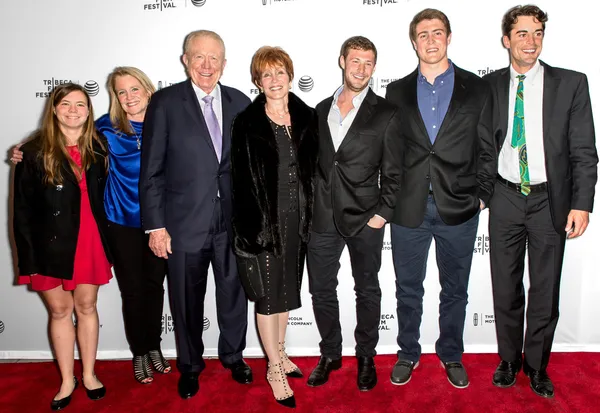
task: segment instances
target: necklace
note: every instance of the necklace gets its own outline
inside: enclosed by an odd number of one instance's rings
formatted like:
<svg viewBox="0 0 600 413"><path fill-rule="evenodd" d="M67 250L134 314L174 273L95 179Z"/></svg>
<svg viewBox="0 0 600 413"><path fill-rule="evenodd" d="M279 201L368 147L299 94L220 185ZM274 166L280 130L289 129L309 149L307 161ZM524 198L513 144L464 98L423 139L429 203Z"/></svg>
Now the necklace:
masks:
<svg viewBox="0 0 600 413"><path fill-rule="evenodd" d="M270 111L266 105L265 106L266 111L272 115L281 119L282 119L290 112L288 111L284 111L284 114L280 114L273 112Z"/></svg>
<svg viewBox="0 0 600 413"><path fill-rule="evenodd" d="M136 138L137 148L137 150L141 150L141 134L138 134L133 126L133 124L129 121L131 128L133 131Z"/></svg>

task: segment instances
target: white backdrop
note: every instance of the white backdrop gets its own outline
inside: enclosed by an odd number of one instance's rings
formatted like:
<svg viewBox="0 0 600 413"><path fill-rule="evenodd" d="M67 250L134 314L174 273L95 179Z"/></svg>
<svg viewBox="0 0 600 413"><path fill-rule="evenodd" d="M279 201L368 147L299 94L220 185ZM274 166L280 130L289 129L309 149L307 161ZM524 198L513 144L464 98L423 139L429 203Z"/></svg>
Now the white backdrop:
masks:
<svg viewBox="0 0 600 413"><path fill-rule="evenodd" d="M252 98L257 92L248 73L252 54L263 44L282 46L292 57L295 67L294 91L312 107L332 93L342 81L337 61L342 41L353 35L365 35L378 46L379 58L371 88L384 96L386 84L413 71L418 63L408 37L408 25L414 14L426 7L439 8L447 14L454 30L449 55L456 65L481 75L508 64L508 57L500 43L502 15L516 0L477 1L467 0L105 0L95 2L75 0L22 0L3 3L0 18L0 34L2 97L0 101L1 141L5 151L36 129L44 100L52 86L68 80L84 84L91 94L97 117L108 111L108 94L104 86L107 74L117 65L134 65L147 73L159 89L186 78L180 60L184 36L193 29L213 29L225 39L228 62L221 82L240 89ZM12 170L9 164L0 169L0 197L8 201L0 206L0 214L7 227L0 241L0 265L4 270L0 290L0 358L49 358L51 354L47 334L47 313L38 294L14 283L14 254L10 240L10 193ZM600 351L599 307L600 279L597 275L597 244L600 239L600 228L593 215L590 226L583 238L567 242L561 296L561 315L553 349L559 351ZM549 64L581 71L588 74L596 119L600 119L600 65L596 50L590 51L590 39L597 38L594 23L584 18L600 11L599 4L585 0L541 0L536 3L550 14L542 58ZM496 352L489 263L488 214L483 212L473 257L465 333L466 352ZM120 296L115 280L100 289L98 304L101 322L99 358L130 358L123 328ZM395 353L397 332L394 275L387 229L380 278L383 294L379 353ZM318 355L318 336L305 276L302 293L304 307L291 313L288 337L289 352L296 355ZM429 259L421 337L424 352L433 352L438 332L437 321L439 286L434 252ZM340 298L345 354L353 354L355 317L353 284L347 252L342 257L338 293ZM215 356L218 332L214 302L214 282L210 280L206 298L205 340L207 356ZM167 301L164 308L163 347L167 356L175 356L173 325ZM246 356L261 356L251 304Z"/></svg>

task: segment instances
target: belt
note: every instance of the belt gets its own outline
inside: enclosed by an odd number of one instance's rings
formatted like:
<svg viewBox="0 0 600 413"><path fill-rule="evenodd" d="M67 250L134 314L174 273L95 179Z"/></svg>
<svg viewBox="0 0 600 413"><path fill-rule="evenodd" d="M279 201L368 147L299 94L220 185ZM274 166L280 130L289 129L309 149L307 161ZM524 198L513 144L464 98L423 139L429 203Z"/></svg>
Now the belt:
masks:
<svg viewBox="0 0 600 413"><path fill-rule="evenodd" d="M499 175L497 175L497 181L509 188L521 193L521 184L518 184L508 181ZM529 185L530 193L534 193L545 192L547 191L547 182L533 185Z"/></svg>

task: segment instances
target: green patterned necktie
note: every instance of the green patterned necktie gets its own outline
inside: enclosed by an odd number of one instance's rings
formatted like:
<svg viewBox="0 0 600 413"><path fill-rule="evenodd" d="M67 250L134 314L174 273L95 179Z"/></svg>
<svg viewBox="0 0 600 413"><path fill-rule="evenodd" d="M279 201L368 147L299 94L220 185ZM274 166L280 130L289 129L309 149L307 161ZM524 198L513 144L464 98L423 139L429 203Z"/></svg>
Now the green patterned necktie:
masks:
<svg viewBox="0 0 600 413"><path fill-rule="evenodd" d="M519 158L520 181L521 185L521 193L526 196L530 193L530 183L525 132L523 90L523 80L525 79L525 75L518 75L517 77L519 80L516 96L512 136L511 144L512 148L518 148Z"/></svg>

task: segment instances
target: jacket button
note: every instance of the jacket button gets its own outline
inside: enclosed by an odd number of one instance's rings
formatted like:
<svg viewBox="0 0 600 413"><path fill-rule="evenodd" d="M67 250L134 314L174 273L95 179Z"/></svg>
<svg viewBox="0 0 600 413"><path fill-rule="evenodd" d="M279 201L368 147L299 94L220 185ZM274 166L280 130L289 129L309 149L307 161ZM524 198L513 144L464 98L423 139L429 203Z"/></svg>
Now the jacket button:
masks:
<svg viewBox="0 0 600 413"><path fill-rule="evenodd" d="M338 166L338 161L334 161L334 165L337 166Z"/></svg>
<svg viewBox="0 0 600 413"><path fill-rule="evenodd" d="M426 177L425 178L429 180L430 179L430 175L426 175Z"/></svg>
<svg viewBox="0 0 600 413"><path fill-rule="evenodd" d="M431 152L430 150L430 155L434 155L435 153L436 152L432 150Z"/></svg>
<svg viewBox="0 0 600 413"><path fill-rule="evenodd" d="M60 211L55 211L53 215L56 216L60 215Z"/></svg>
<svg viewBox="0 0 600 413"><path fill-rule="evenodd" d="M57 191L62 191L63 187L63 185L57 185L56 188Z"/></svg>

